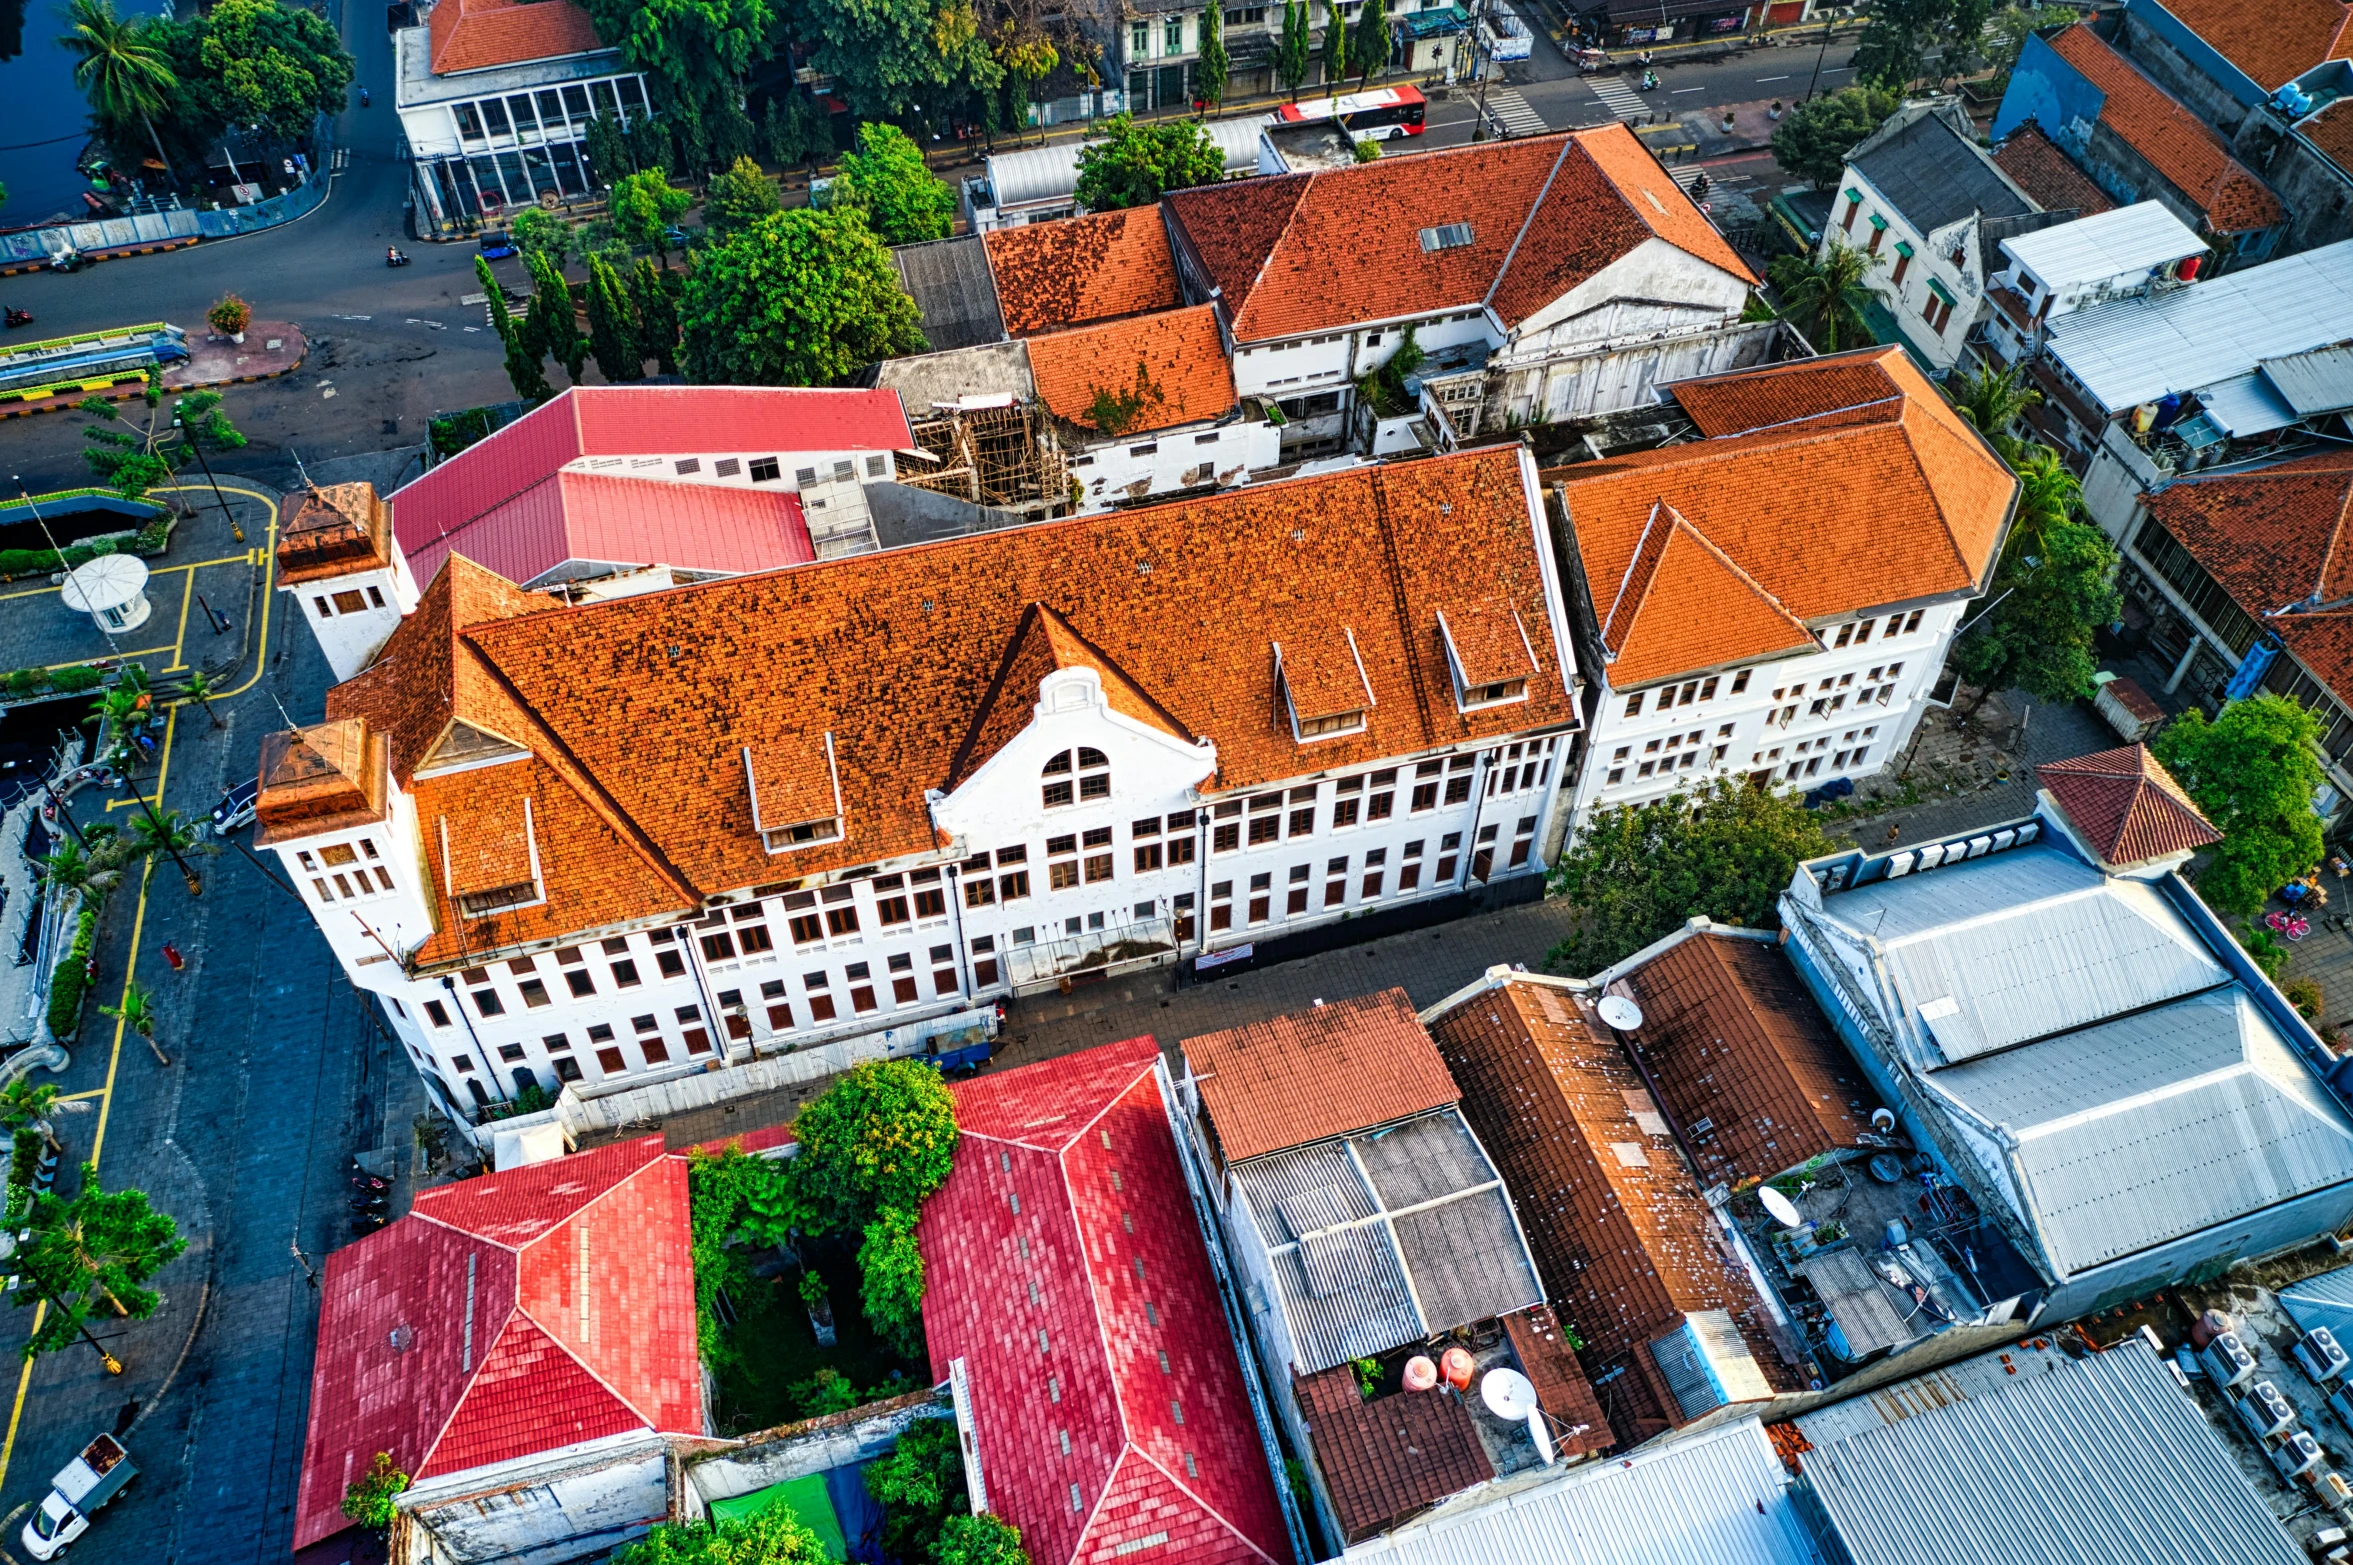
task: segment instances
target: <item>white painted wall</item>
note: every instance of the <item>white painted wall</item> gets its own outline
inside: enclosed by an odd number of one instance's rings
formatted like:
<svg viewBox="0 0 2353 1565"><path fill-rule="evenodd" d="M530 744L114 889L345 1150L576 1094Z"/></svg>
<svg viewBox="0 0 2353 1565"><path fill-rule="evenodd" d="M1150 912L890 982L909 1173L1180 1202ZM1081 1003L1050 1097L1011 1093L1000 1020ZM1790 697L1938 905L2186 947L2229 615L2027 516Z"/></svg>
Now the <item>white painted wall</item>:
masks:
<svg viewBox="0 0 2353 1565"><path fill-rule="evenodd" d="M565 464L564 471L641 478L673 483L731 487L777 487L797 492L805 486L851 477L863 482L896 481L895 453L861 448L856 450L669 453L583 457ZM755 462L776 462L777 477L755 479L751 473Z"/></svg>
<svg viewBox="0 0 2353 1565"><path fill-rule="evenodd" d="M1978 255L1978 220L1975 213L1930 232L1924 232L1851 162L1846 168L1819 250L1826 257L1835 243L1868 250L1876 232L1879 236L1874 263L1864 283L1893 315L1909 347L1942 373L1955 367L1971 330L1987 309L1986 286ZM1933 298L1930 279L1942 285L1955 303L1941 333L1924 313ZM1887 222L1885 231L1875 230L1870 221L1875 214ZM1910 245L1914 253L1908 260L1899 254L1898 244ZM1858 207L1846 194L1853 189L1864 197Z"/></svg>
<svg viewBox="0 0 2353 1565"><path fill-rule="evenodd" d="M1702 329L1738 319L1750 290L1740 278L1655 236L1520 322L1507 348L1507 363L1671 332Z"/></svg>
<svg viewBox="0 0 2353 1565"><path fill-rule="evenodd" d="M1243 481L1250 472L1279 465L1282 429L1262 419L1213 426L1189 425L1136 438L1096 442L1079 449L1069 459L1070 472L1086 489L1079 515L1103 509L1117 500L1134 499L1209 482L1228 485Z"/></svg>
<svg viewBox="0 0 2353 1565"><path fill-rule="evenodd" d="M284 586L328 661L337 683L352 677L371 664L403 617L415 605L416 594L404 566L372 568L340 576Z"/></svg>

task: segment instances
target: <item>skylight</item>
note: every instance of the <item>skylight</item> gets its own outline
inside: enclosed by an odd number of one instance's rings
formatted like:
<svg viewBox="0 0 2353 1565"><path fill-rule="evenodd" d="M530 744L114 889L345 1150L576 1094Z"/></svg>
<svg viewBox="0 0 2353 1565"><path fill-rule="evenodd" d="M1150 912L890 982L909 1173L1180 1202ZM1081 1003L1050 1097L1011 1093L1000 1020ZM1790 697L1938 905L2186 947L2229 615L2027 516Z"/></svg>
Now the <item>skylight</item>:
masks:
<svg viewBox="0 0 2353 1565"><path fill-rule="evenodd" d="M1420 230L1419 239L1421 249L1426 253L1467 246L1474 242L1473 227L1467 223L1450 223Z"/></svg>

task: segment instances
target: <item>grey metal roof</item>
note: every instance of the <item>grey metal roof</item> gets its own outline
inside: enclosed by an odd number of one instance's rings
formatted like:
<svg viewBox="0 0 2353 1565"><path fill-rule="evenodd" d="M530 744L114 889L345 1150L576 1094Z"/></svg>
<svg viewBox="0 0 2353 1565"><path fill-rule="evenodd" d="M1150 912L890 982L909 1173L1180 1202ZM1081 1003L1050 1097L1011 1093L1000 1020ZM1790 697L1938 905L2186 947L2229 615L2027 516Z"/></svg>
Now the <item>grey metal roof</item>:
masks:
<svg viewBox="0 0 2353 1565"><path fill-rule="evenodd" d="M1934 112L1923 113L1850 157L1850 163L1925 236L1977 212L1996 217L2023 215L2034 210L1992 163L1990 157Z"/></svg>
<svg viewBox="0 0 2353 1565"><path fill-rule="evenodd" d="M2353 1178L2353 1123L2242 988L2233 985L1936 1072L1933 1084L2018 1137L2017 1158L2040 1226L2067 1275Z"/></svg>
<svg viewBox="0 0 2353 1565"><path fill-rule="evenodd" d="M1080 141L1071 141L988 156L985 161L989 185L1000 210L1038 202L1068 198L1076 193ZM1267 115L1203 121L1203 127L1224 156L1227 178L1257 171L1259 128L1271 122Z"/></svg>
<svg viewBox="0 0 2353 1565"><path fill-rule="evenodd" d="M2353 1337L2353 1265L2324 1273L2276 1290L2276 1301L2304 1331L2325 1327L2341 1338Z"/></svg>
<svg viewBox="0 0 2353 1565"><path fill-rule="evenodd" d="M1826 1441L1811 1418L1799 1421L1814 1449L1803 1456L1804 1480L1819 1499L1853 1565L1983 1565L1996 1561L2066 1561L2073 1565L2292 1565L2304 1559L2197 1406L2140 1338L2080 1361L2041 1355L1997 1391L1942 1403Z"/></svg>
<svg viewBox="0 0 2353 1565"><path fill-rule="evenodd" d="M1006 335L996 289L980 235L964 236L893 248L891 253L905 290L917 305L926 342L935 352L1004 340Z"/></svg>
<svg viewBox="0 0 2353 1565"><path fill-rule="evenodd" d="M2217 427L2235 438L2245 438L2292 426L2302 417L2279 396L2260 372L2250 371L2202 389L2198 396L2204 413Z"/></svg>
<svg viewBox="0 0 2353 1565"><path fill-rule="evenodd" d="M2261 371L2285 403L2301 418L2353 407L2353 343L2340 343L2310 352L2263 361Z"/></svg>
<svg viewBox="0 0 2353 1565"><path fill-rule="evenodd" d="M2049 324L2049 351L2112 414L2175 392L2193 392L2255 369L2262 361L2295 355L2353 337L2353 240L2347 240L2192 284L2098 305L2057 317Z"/></svg>
<svg viewBox="0 0 2353 1565"><path fill-rule="evenodd" d="M2058 226L2007 240L2001 247L2053 290L2096 283L2154 269L2207 251L2206 244L2162 203L2151 200L2079 218Z"/></svg>
<svg viewBox="0 0 2353 1565"><path fill-rule="evenodd" d="M1302 1373L1313 1373L1357 1357L1372 1355L1540 1302L1543 1294L1498 1176L1456 1108L1451 1107L1385 1127L1247 1160L1231 1169L1268 1255Z"/></svg>
<svg viewBox="0 0 2353 1565"><path fill-rule="evenodd" d="M1824 914L1859 937L1876 937L1907 1012L1918 1018L1948 1064L2224 983L2229 976L2186 922L2145 882L2109 878L2061 850L2037 844L1890 881L1874 882L1826 901Z"/></svg>
<svg viewBox="0 0 2353 1565"><path fill-rule="evenodd" d="M1626 1456L1567 1468L1549 1482L1404 1527L1348 1549L1348 1560L1377 1559L1399 1565L1771 1565L1821 1565L1821 1557L1788 1498L1788 1476L1756 1418L1746 1418L1687 1437L1669 1437Z"/></svg>

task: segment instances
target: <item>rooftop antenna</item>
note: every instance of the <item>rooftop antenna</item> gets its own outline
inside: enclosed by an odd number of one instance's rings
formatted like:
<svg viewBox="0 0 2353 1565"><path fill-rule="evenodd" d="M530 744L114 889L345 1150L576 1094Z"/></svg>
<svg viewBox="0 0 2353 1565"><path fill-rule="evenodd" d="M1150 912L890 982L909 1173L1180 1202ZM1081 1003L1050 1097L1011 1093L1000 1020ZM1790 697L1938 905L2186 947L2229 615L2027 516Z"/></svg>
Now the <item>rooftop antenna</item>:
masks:
<svg viewBox="0 0 2353 1565"><path fill-rule="evenodd" d="M315 488L315 484L309 478L298 452L288 448L295 462L300 475L306 488Z"/></svg>
<svg viewBox="0 0 2353 1565"><path fill-rule="evenodd" d="M282 700L275 691L270 691L270 697L279 711L289 731L299 731L299 725L292 719L290 714L284 706Z"/></svg>

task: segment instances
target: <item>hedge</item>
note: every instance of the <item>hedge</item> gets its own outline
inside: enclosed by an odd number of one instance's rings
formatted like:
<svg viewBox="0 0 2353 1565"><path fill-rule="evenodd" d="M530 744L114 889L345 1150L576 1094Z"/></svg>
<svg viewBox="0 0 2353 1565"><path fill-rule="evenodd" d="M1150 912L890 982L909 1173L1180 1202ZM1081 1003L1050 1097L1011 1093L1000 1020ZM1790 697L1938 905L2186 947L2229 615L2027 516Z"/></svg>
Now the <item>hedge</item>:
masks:
<svg viewBox="0 0 2353 1565"><path fill-rule="evenodd" d="M77 1030L83 1004L88 992L92 957L94 950L98 913L94 905L84 904L79 913L76 933L70 949L53 973L47 1015L48 1030L53 1038L62 1039L72 1036Z"/></svg>
<svg viewBox="0 0 2353 1565"><path fill-rule="evenodd" d="M0 676L0 693L12 698L25 699L46 693L73 694L95 689L103 683L105 674L94 668L76 665L54 670L38 668L18 669Z"/></svg>

